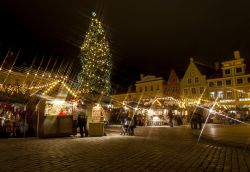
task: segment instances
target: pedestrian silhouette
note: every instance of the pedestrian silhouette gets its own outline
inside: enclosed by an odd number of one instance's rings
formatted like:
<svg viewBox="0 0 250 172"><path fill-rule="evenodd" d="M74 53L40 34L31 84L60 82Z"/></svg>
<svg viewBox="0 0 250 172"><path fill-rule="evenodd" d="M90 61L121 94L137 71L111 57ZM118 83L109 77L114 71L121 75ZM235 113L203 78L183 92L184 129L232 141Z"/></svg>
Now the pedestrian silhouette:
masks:
<svg viewBox="0 0 250 172"><path fill-rule="evenodd" d="M87 117L85 112L81 111L78 116L78 121L77 125L80 129L80 133L81 137L83 137L85 133L85 136L88 136L87 123Z"/></svg>

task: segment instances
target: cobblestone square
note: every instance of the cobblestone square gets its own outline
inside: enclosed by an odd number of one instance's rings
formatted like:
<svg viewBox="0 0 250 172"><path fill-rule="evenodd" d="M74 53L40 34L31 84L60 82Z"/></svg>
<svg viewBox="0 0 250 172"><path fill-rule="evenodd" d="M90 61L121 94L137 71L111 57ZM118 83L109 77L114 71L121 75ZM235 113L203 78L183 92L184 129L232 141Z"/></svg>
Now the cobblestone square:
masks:
<svg viewBox="0 0 250 172"><path fill-rule="evenodd" d="M50 139L9 139L0 141L0 171L250 171L250 152L246 150L238 148L230 147L203 141L197 144L197 138L192 135L191 129L183 126L171 128L167 127L144 127L136 128L135 133L136 136L121 136L119 133L119 128L110 129L105 137L92 137L78 138L74 137Z"/></svg>

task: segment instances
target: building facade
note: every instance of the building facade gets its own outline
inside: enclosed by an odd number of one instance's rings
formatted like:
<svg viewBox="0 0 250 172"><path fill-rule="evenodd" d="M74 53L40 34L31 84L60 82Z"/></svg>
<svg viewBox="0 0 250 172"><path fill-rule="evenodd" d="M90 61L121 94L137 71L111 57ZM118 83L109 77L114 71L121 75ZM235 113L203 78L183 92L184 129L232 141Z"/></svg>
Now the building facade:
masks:
<svg viewBox="0 0 250 172"><path fill-rule="evenodd" d="M178 98L176 99L180 98L180 79L174 69L171 69L170 73L166 86L165 91L165 95L169 97Z"/></svg>
<svg viewBox="0 0 250 172"><path fill-rule="evenodd" d="M114 103L118 106L122 104L121 102L138 102L139 100L151 98L163 97L164 95L165 84L165 80L161 77L157 77L152 75L148 75L144 76L145 75L140 75L140 80L138 81L136 81L135 86L136 88L134 92L130 92L121 94L118 94L112 95L112 99L114 100Z"/></svg>
<svg viewBox="0 0 250 172"><path fill-rule="evenodd" d="M193 58L190 58L190 63L185 73L183 78L181 79L180 86L180 94L182 99L192 99L196 100L201 99L206 99L207 97L207 84L206 77L207 73L210 73L212 69L208 67L199 65L200 64L195 64Z"/></svg>
<svg viewBox="0 0 250 172"><path fill-rule="evenodd" d="M247 67L245 63L245 59L240 57L240 52L235 50L234 55L234 59L222 62L221 64L221 68L218 73L221 73L215 77L211 77L211 78L207 80L208 85L209 99L211 100L215 100L217 99L220 103L229 105L238 106L249 106L250 104L250 73L247 72Z"/></svg>
<svg viewBox="0 0 250 172"><path fill-rule="evenodd" d="M164 93L164 87L165 81L162 77L158 77L151 75L144 76L142 75L141 74L140 81L136 81L136 85L135 83L136 88L136 92L139 99L142 98L148 98L163 97Z"/></svg>

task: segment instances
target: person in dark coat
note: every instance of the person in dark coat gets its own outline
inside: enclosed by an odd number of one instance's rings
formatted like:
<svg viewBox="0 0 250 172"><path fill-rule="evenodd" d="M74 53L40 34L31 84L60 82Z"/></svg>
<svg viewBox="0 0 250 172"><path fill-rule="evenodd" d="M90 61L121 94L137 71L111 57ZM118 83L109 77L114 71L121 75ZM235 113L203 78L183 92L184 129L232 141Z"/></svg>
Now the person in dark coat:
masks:
<svg viewBox="0 0 250 172"><path fill-rule="evenodd" d="M202 127L202 114L201 113L197 113L197 119L198 129L201 129Z"/></svg>
<svg viewBox="0 0 250 172"><path fill-rule="evenodd" d="M192 114L191 121L191 128L193 129L197 129L197 113L196 112Z"/></svg>
<svg viewBox="0 0 250 172"><path fill-rule="evenodd" d="M172 110L170 110L169 113L169 122L171 127L173 127L173 124L174 116L172 112Z"/></svg>
<svg viewBox="0 0 250 172"><path fill-rule="evenodd" d="M80 134L82 138L84 133L86 137L87 135L88 137L87 122L87 117L85 112L80 112L79 116L78 117L78 122L77 126L80 127ZM84 132L83 130L84 128Z"/></svg>

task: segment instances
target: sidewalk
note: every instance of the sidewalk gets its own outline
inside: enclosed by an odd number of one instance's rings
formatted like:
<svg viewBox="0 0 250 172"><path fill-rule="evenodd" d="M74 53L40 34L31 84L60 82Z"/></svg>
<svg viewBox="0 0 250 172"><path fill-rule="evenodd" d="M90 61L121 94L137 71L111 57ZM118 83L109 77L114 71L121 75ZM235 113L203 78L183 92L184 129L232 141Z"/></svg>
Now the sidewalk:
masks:
<svg viewBox="0 0 250 172"><path fill-rule="evenodd" d="M244 125L240 124L236 125L227 125L211 124L207 124L204 129L203 134L202 132L201 139L202 139L210 141L214 141L220 144L226 145L243 148L246 149L250 149L250 125ZM192 130L192 133L198 138L201 132L201 130Z"/></svg>

